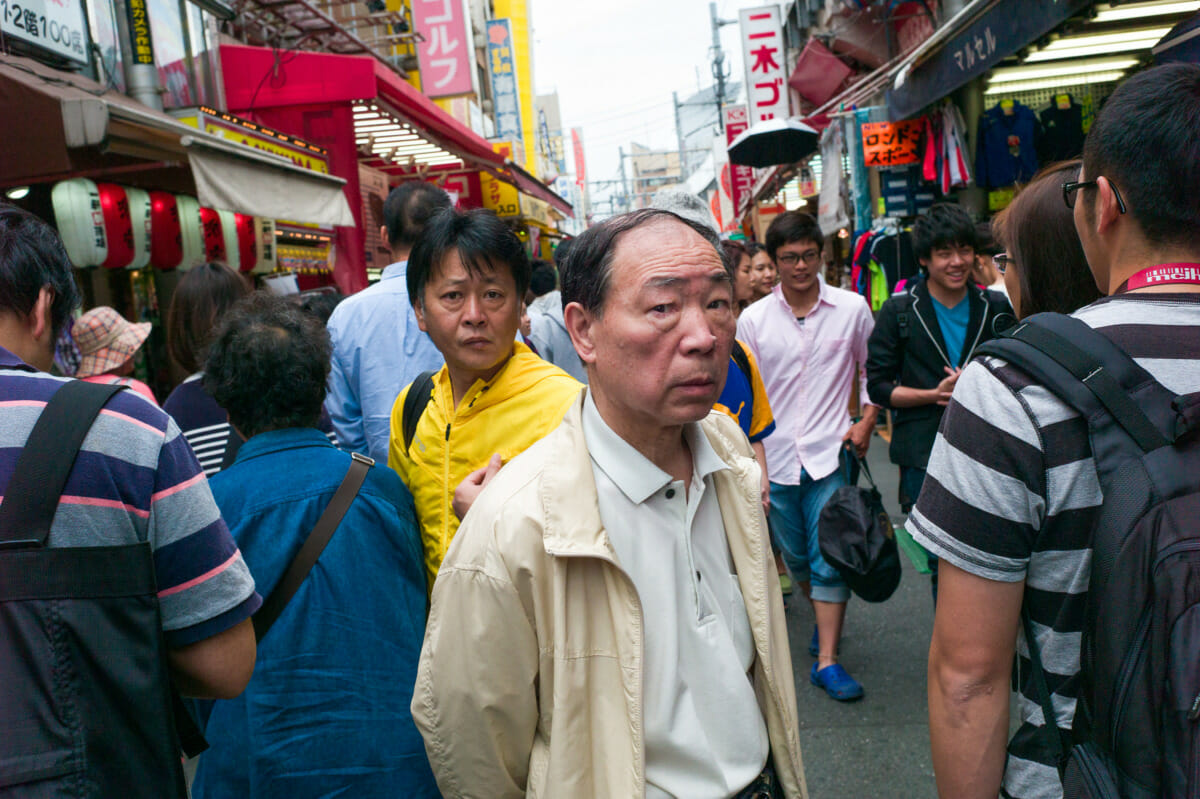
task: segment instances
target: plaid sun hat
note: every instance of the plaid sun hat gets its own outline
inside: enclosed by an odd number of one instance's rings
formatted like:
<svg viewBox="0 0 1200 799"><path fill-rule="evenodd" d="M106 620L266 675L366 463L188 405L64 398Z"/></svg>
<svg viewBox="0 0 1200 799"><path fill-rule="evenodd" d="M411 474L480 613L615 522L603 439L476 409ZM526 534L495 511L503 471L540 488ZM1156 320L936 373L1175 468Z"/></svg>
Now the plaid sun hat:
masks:
<svg viewBox="0 0 1200 799"><path fill-rule="evenodd" d="M83 313L72 327L71 334L81 354L80 362L75 374L78 379L109 373L131 359L147 338L152 327L151 323L131 324L111 307L101 306Z"/></svg>

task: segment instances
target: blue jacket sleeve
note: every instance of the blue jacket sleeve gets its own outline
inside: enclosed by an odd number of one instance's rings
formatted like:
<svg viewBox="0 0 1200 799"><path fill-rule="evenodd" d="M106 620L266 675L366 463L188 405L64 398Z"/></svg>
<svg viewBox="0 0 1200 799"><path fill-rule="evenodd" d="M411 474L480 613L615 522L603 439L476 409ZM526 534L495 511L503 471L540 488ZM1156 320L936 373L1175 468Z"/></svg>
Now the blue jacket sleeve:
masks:
<svg viewBox="0 0 1200 799"><path fill-rule="evenodd" d="M356 387L357 380L352 368L344 363L343 354L339 351L336 330L331 327L330 332L333 339L333 348L325 407L331 419L339 447L345 451L367 454L367 441L364 428L361 404Z"/></svg>

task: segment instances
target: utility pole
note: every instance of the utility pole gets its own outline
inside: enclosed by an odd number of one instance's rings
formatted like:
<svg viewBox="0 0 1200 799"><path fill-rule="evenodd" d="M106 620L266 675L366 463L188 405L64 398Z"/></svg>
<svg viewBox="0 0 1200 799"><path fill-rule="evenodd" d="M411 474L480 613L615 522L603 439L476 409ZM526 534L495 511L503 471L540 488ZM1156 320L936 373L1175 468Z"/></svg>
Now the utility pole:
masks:
<svg viewBox="0 0 1200 799"><path fill-rule="evenodd" d="M629 210L629 193L625 167L625 154L623 150L623 146L619 146L621 183L622 197L622 210L625 211Z"/></svg>
<svg viewBox="0 0 1200 799"><path fill-rule="evenodd" d="M719 132L724 133L724 120L723 109L725 98L725 83L729 76L725 64L725 54L721 46L720 37L720 28L726 25L737 24L737 20L723 20L718 17L717 2L709 2L712 36L712 73L715 83L715 99Z"/></svg>
<svg viewBox="0 0 1200 799"><path fill-rule="evenodd" d="M686 167L687 163L685 155L685 140L682 128L680 112L680 105L677 92L672 92L678 144L680 169L681 173L686 176L687 171Z"/></svg>

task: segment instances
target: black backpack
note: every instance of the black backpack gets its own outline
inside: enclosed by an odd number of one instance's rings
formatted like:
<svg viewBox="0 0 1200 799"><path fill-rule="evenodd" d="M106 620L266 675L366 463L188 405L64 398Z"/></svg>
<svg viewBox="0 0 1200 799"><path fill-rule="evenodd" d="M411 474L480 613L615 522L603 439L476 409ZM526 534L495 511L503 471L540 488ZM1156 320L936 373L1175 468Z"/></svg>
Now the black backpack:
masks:
<svg viewBox="0 0 1200 799"><path fill-rule="evenodd" d="M1001 357L1029 374L1086 418L1104 500L1093 533L1090 584L1081 649L1081 685L1071 732L1049 726L1052 750L1058 755L1065 799L1116 798L1135 799L1200 797L1200 394L1174 396L1111 341L1076 318L1040 313L980 349L980 353ZM1021 612L1045 719L1055 719L1028 615Z"/></svg>
<svg viewBox="0 0 1200 799"><path fill-rule="evenodd" d="M181 745L194 755L206 746L170 683L150 544L52 548L45 545L61 494L81 445L101 407L123 386L71 381L59 388L40 416L19 457L0 511L0 797L19 799L184 799L187 795L180 755Z"/></svg>

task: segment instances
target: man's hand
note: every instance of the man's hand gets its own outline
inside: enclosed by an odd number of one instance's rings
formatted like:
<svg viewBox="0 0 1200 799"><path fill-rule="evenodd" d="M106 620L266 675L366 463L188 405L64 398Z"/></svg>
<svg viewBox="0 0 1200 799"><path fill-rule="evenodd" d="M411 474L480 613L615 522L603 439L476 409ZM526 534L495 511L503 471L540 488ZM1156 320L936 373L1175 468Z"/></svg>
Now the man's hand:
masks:
<svg viewBox="0 0 1200 799"><path fill-rule="evenodd" d="M954 388L958 379L962 372L961 368L952 369L947 366L943 368L948 376L939 383L935 390L937 405L946 406L950 400Z"/></svg>
<svg viewBox="0 0 1200 799"><path fill-rule="evenodd" d="M480 493L498 472L504 463L501 457L498 453L492 456L487 465L468 474L455 490L452 502L453 511L460 520L464 517Z"/></svg>
<svg viewBox="0 0 1200 799"><path fill-rule="evenodd" d="M873 432L878 411L874 413L865 413L862 419L850 427L844 436L843 441L849 442L853 447L859 458L865 457L869 448L871 436Z"/></svg>
<svg viewBox="0 0 1200 799"><path fill-rule="evenodd" d="M765 513L769 515L770 504L769 497L769 492L770 484L767 469L765 451L765 446L761 440L750 444L755 454L755 457L760 467L760 499Z"/></svg>

